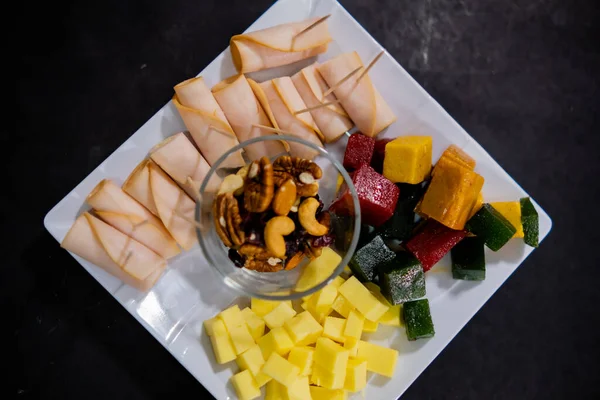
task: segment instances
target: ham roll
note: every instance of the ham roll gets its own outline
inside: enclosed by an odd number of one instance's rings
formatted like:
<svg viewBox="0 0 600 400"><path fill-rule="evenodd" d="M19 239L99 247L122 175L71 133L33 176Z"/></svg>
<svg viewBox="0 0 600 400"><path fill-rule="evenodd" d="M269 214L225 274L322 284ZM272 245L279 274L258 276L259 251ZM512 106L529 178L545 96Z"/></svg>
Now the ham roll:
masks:
<svg viewBox="0 0 600 400"><path fill-rule="evenodd" d="M230 47L233 61L235 66L240 73L247 73L289 64L323 53L327 50L328 44L332 39L329 33L326 20L311 29L294 38L294 36L317 21L320 17L316 17L304 21L279 25L253 32L233 36L230 41Z"/></svg>
<svg viewBox="0 0 600 400"><path fill-rule="evenodd" d="M146 291L151 288L162 274L166 266L166 260L142 244L90 214L86 212L78 217L61 243L61 247L83 258L108 272L130 286L142 291Z"/></svg>
<svg viewBox="0 0 600 400"><path fill-rule="evenodd" d="M271 120L265 113L264 109L257 100L247 79L242 73L238 75L231 77L217 84L211 89L214 96L227 118L239 141L242 142L256 137L273 134L253 126L253 124L268 126L272 126ZM250 160L260 159L263 155L269 157L282 153L285 149L281 142L273 141L267 141L250 145L245 148L245 152Z"/></svg>
<svg viewBox="0 0 600 400"><path fill-rule="evenodd" d="M319 147L323 146L321 141L322 135L311 116L310 113L305 113L294 115L294 112L306 108L306 104L302 100L290 77L282 77L254 85L257 97L265 109L268 109L267 115L272 115L275 121L274 125L283 131L312 143ZM288 142L290 149L290 153L294 156L310 159L314 159L318 152L298 143Z"/></svg>
<svg viewBox="0 0 600 400"><path fill-rule="evenodd" d="M220 156L239 143L223 112L202 78L191 78L174 86L175 94L173 101L193 139L204 157L210 165L214 164ZM244 161L240 150L239 152L228 157L226 161L221 167L228 167L233 168L243 166Z"/></svg>
<svg viewBox="0 0 600 400"><path fill-rule="evenodd" d="M110 225L144 245L162 257L167 259L179 254L180 250L176 242L165 228L160 220L143 206L110 180L104 179L97 185L87 197L86 202L94 209L97 216Z"/></svg>
<svg viewBox="0 0 600 400"><path fill-rule="evenodd" d="M171 235L181 247L188 251L196 242L195 225L189 221L194 220L195 208L195 202L161 169L152 160L144 160L129 176L123 186L123 190L159 217L162 222Z"/></svg>
<svg viewBox="0 0 600 400"><path fill-rule="evenodd" d="M323 94L330 88L317 70L318 63L315 63L303 69L292 76L292 80L301 97L308 108L315 107L321 104L335 101L336 99L333 92L323 99ZM346 132L354 126L345 111L339 103L335 103L327 106L314 109L310 113L324 137L324 142L329 143L336 141Z"/></svg>
<svg viewBox="0 0 600 400"><path fill-rule="evenodd" d="M364 134L373 137L395 121L396 117L388 105L374 86L368 74L357 83L358 78L365 69L361 68L357 73L333 91L335 95L340 100L343 107L357 127ZM318 70L329 86L334 86L355 69L364 66L357 52L353 52L340 55L318 66Z"/></svg>
<svg viewBox="0 0 600 400"><path fill-rule="evenodd" d="M150 158L159 166L193 198L197 197L196 188L200 188L204 180L210 169L209 165L205 159L183 133L178 133L157 144L150 152ZM206 188L206 192L214 192L218 190L219 182L215 174ZM193 181L191 185L188 181L188 176Z"/></svg>

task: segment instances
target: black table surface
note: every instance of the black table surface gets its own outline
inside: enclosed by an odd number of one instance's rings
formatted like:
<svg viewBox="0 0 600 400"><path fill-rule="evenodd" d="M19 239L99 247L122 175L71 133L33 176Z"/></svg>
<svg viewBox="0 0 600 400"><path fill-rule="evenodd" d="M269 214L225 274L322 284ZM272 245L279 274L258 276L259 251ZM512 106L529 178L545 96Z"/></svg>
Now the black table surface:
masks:
<svg viewBox="0 0 600 400"><path fill-rule="evenodd" d="M343 5L478 142L547 210L555 224L548 237L403 395L407 399L517 399L590 398L599 393L599 261L598 253L600 213L599 199L600 11L597 1L523 0L342 0ZM20 397L63 399L159 399L166 395L188 395L203 399L207 391L158 343L43 229L43 217L54 205L171 98L173 85L198 73L228 45L229 37L244 30L269 7L271 0L169 1L110 1L19 3L21 27L9 36L18 42L15 129L3 129L1 140L8 162L8 190L0 191L3 205L1 214L6 260L2 262L2 303L15 320L2 328L12 334L17 347L15 391Z"/></svg>

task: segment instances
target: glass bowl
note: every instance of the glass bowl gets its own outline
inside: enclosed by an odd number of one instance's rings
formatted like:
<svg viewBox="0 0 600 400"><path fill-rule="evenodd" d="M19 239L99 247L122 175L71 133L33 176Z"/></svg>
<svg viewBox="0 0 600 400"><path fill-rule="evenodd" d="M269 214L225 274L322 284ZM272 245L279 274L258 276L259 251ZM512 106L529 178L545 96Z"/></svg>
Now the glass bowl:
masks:
<svg viewBox="0 0 600 400"><path fill-rule="evenodd" d="M197 203L195 216L199 224L197 231L199 243L209 264L218 274L227 286L247 296L268 300L286 300L297 299L313 293L324 287L342 272L354 253L358 240L360 228L360 208L356 190L348 173L334 155L323 148L299 138L285 135L269 135L254 138L239 144L221 156L209 171L200 188L200 197ZM309 261L306 256L304 261L294 269L275 272L259 272L235 266L228 256L229 249L225 246L216 231L212 213L212 204L216 194L215 189L226 176L235 172L240 168L234 169L220 167L235 159L239 159L239 152L246 149L271 148L278 142L286 142L295 154L317 154L313 161L321 167L323 175L319 182L319 197L326 211L336 197L338 174L347 186L352 202L345 202L350 212L345 216L331 214L331 231L335 237L334 243L330 246L342 259L334 267L329 265L313 274L308 281L304 276L301 289L295 286ZM270 158L272 162L279 156L289 154L284 151ZM246 159L247 164L254 161Z"/></svg>

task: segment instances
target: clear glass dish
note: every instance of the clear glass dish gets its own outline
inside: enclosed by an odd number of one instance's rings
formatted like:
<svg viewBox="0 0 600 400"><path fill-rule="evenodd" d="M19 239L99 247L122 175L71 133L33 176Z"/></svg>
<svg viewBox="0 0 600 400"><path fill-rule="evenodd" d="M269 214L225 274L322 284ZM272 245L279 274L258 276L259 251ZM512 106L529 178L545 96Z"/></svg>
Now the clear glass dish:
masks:
<svg viewBox="0 0 600 400"><path fill-rule="evenodd" d="M200 189L200 197L197 203L195 216L199 224L197 235L200 246L209 264L222 278L224 284L244 295L269 300L284 300L301 298L315 292L324 287L343 271L355 250L358 240L360 228L360 208L356 190L348 173L337 159L325 149L298 138L285 135L270 135L258 137L241 143L222 155L209 171ZM319 182L319 195L326 211L336 197L337 182L339 174L347 186L352 200L349 216L332 215L331 225L335 240L330 247L341 257L341 261L332 269L321 274L307 287L303 284L302 290L296 289L296 284L305 266L308 262L307 258L294 269L275 272L258 272L235 266L228 256L228 249L219 238L214 225L211 206L215 196L214 188L218 186L225 176L236 172L236 169L221 168L229 157L233 158L238 151L257 144L265 144L274 141L287 142L294 150L302 152L306 151L316 153L314 160L322 169L323 175ZM283 153L271 158L271 162L280 155L287 155ZM245 160L249 163L255 160Z"/></svg>

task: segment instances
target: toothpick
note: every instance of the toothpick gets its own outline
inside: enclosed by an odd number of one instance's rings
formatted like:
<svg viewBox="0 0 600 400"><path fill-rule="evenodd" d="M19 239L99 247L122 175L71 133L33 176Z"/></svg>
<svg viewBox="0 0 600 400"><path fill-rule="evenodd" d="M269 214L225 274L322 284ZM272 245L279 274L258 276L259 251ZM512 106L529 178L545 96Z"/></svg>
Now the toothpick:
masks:
<svg viewBox="0 0 600 400"><path fill-rule="evenodd" d="M200 201L201 199L200 189L195 182L189 175L186 180L187 184L193 189L196 199L196 201Z"/></svg>
<svg viewBox="0 0 600 400"><path fill-rule="evenodd" d="M355 74L363 67L360 66L358 67L343 78L325 92L322 97L323 99L330 94L336 89L349 79Z"/></svg>
<svg viewBox="0 0 600 400"><path fill-rule="evenodd" d="M288 132L286 132L279 129L258 124L253 124L252 126L257 128L272 132L278 133L284 135L292 135Z"/></svg>
<svg viewBox="0 0 600 400"><path fill-rule="evenodd" d="M124 268L129 260L132 256L133 255L133 251L130 251L127 255L125 259L121 265L121 268Z"/></svg>
<svg viewBox="0 0 600 400"><path fill-rule="evenodd" d="M232 135L232 133L216 127L213 125L209 125L207 129L207 131L212 129L213 130L225 136L231 137Z"/></svg>
<svg viewBox="0 0 600 400"><path fill-rule="evenodd" d="M366 68L357 79L355 83L356 84L363 78L374 65L383 55L385 52L386 51L381 51L368 65Z"/></svg>
<svg viewBox="0 0 600 400"><path fill-rule="evenodd" d="M332 14L329 14L325 16L316 21L315 22L296 34L292 37L291 46L291 51L292 49L293 51L296 38L311 30L328 19L331 15Z"/></svg>
<svg viewBox="0 0 600 400"><path fill-rule="evenodd" d="M330 102L324 103L322 103L316 106L310 107L294 112L294 115L297 115L302 113L309 112L313 110L317 109L331 105L339 103L341 101L338 99L335 100Z"/></svg>
<svg viewBox="0 0 600 400"><path fill-rule="evenodd" d="M195 225L196 228L200 229L204 229L203 225L199 222L194 219L190 218L184 214L177 210L173 210L173 213L182 219L194 225Z"/></svg>

